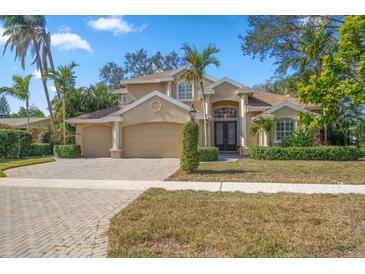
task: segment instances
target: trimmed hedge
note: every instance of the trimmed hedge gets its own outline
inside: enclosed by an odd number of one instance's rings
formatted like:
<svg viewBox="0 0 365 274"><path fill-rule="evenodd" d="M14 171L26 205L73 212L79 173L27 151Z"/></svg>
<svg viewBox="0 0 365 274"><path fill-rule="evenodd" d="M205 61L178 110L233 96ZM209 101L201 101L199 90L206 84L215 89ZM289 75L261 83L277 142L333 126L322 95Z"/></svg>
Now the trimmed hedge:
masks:
<svg viewBox="0 0 365 274"><path fill-rule="evenodd" d="M360 148L362 152L362 157L365 157L365 145L361 146Z"/></svg>
<svg viewBox="0 0 365 274"><path fill-rule="evenodd" d="M81 150L80 145L71 144L69 145L54 145L54 155L60 158L77 158L80 154Z"/></svg>
<svg viewBox="0 0 365 274"><path fill-rule="evenodd" d="M0 129L0 158L10 159L13 158L17 158L30 155L31 152L32 136L29 132L21 130L9 129Z"/></svg>
<svg viewBox="0 0 365 274"><path fill-rule="evenodd" d="M361 157L362 153L360 148L351 146L319 146L315 147L272 147L268 148L264 147L249 147L249 157L253 159L264 160L321 160L344 161L351 161L356 160Z"/></svg>
<svg viewBox="0 0 365 274"><path fill-rule="evenodd" d="M219 149L216 147L212 147L213 146L209 147L205 147L207 148L201 147L198 148L199 158L200 162L215 161L217 161L219 157Z"/></svg>
<svg viewBox="0 0 365 274"><path fill-rule="evenodd" d="M183 146L182 153L180 161L180 166L183 171L187 172L191 172L196 171L199 165L198 141L199 137L199 127L196 121L189 121L184 125L183 132Z"/></svg>
<svg viewBox="0 0 365 274"><path fill-rule="evenodd" d="M49 155L51 154L50 145L47 143L33 143L31 146L31 155L34 156L42 156Z"/></svg>

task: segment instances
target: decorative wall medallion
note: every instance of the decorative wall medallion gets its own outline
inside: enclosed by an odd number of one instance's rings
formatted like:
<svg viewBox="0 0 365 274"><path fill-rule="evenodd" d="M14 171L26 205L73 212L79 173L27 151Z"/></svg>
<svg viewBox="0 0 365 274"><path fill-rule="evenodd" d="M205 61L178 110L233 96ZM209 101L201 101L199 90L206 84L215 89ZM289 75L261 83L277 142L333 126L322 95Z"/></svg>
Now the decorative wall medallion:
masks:
<svg viewBox="0 0 365 274"><path fill-rule="evenodd" d="M153 100L150 104L150 109L151 111L156 113L157 112L161 110L162 106L161 102L158 100Z"/></svg>

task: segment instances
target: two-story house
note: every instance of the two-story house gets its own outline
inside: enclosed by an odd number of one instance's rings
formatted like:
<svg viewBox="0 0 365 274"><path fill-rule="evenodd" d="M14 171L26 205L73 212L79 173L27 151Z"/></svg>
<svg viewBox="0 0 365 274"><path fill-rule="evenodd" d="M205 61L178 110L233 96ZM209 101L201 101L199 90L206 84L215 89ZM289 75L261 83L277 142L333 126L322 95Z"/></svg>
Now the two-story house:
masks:
<svg viewBox="0 0 365 274"><path fill-rule="evenodd" d="M119 97L117 106L72 118L67 121L76 127L76 142L81 145L82 155L86 157L180 157L182 145L182 132L183 126L189 119L189 112L193 103L198 112L196 118L200 126L200 133L203 133L203 100L199 83L190 83L177 80L185 67L177 69L129 79L121 82L123 88L113 92ZM306 111L313 111L314 107L298 103L294 98L265 92L251 88L227 77L218 80L205 74L204 87L206 96L207 138L208 145L217 147L223 152L237 152L244 153L248 146L266 146L269 138L272 144L278 143L282 140L296 128L299 114ZM250 129L255 125L254 118L263 113L269 113L275 115L279 120L270 136L260 136L252 135ZM200 134L200 145L204 142L203 134Z"/></svg>

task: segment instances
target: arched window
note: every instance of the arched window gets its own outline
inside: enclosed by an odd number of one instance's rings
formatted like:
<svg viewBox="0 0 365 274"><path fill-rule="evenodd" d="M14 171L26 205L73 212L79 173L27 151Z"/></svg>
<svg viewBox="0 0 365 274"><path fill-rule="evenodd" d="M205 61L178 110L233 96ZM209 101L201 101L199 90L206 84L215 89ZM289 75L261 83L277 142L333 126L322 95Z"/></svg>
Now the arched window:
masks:
<svg viewBox="0 0 365 274"><path fill-rule="evenodd" d="M177 85L177 94L178 100L192 100L193 98L193 85L192 83L180 81Z"/></svg>
<svg viewBox="0 0 365 274"><path fill-rule="evenodd" d="M292 134L295 128L295 120L291 118L279 118L276 125L276 141L279 142L280 142Z"/></svg>
<svg viewBox="0 0 365 274"><path fill-rule="evenodd" d="M237 109L232 107L221 107L223 108L218 108L214 110L214 112L213 117L216 118L220 119L225 118L237 118Z"/></svg>

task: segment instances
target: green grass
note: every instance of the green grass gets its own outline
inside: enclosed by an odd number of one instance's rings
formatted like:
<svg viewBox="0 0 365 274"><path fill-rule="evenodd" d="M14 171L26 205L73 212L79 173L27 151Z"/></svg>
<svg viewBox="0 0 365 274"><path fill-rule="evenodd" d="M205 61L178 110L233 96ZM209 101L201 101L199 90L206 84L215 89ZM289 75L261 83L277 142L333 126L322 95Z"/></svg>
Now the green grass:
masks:
<svg viewBox="0 0 365 274"><path fill-rule="evenodd" d="M43 163L55 161L55 158L51 157L27 157L29 158L16 159L12 159L0 160L0 177L6 177L6 175L3 171L7 169L18 167Z"/></svg>
<svg viewBox="0 0 365 274"><path fill-rule="evenodd" d="M108 234L109 238L108 257L365 257L365 195L345 194L338 195L322 194L309 195L305 194L284 193L272 194L247 194L236 192L169 191L154 188L145 192L136 200L111 219L111 223Z"/></svg>
<svg viewBox="0 0 365 274"><path fill-rule="evenodd" d="M186 173L180 170L177 171L168 179L176 181L196 181L219 182L252 182L291 183L336 183L340 182L348 184L365 184L365 162L359 161L286 161L264 160L241 159L235 162L223 162L205 163L201 164L196 172L192 173Z"/></svg>

